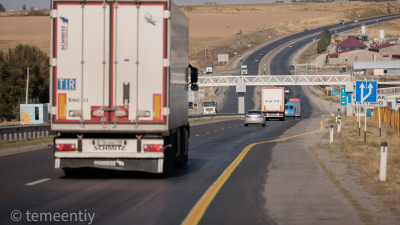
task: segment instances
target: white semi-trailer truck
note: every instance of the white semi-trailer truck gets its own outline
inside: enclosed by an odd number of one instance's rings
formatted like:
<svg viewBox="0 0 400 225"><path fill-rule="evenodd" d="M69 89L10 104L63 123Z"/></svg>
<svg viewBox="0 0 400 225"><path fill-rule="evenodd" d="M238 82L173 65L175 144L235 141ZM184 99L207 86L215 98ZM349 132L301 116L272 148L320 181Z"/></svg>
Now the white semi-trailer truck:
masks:
<svg viewBox="0 0 400 225"><path fill-rule="evenodd" d="M262 110L266 120L268 120L272 118L274 119L278 119L282 121L286 120L285 119L284 104L285 106L285 97L284 88L282 87L271 88L267 87L269 88L262 88Z"/></svg>
<svg viewBox="0 0 400 225"><path fill-rule="evenodd" d="M242 65L241 68L241 74L243 75L247 75L248 73L248 69L247 65Z"/></svg>
<svg viewBox="0 0 400 225"><path fill-rule="evenodd" d="M54 139L54 148L55 168L63 168L67 176L77 168L88 167L121 170L144 171L154 173L168 173L173 171L176 164L185 165L188 159L188 141L190 133L187 104L188 89L197 90L197 69L189 65L189 34L188 30L189 20L172 0L133 1L121 0L87 1L75 0L51 0L51 55L50 96L52 116L50 126L52 131L60 134ZM188 84L189 73L191 77L192 87Z"/></svg>

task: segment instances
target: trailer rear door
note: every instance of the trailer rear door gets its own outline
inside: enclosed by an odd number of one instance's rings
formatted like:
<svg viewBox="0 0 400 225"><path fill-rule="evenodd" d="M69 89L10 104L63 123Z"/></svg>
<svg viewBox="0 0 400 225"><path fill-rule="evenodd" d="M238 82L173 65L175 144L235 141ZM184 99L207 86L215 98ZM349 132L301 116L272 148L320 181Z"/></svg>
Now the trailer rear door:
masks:
<svg viewBox="0 0 400 225"><path fill-rule="evenodd" d="M163 109L166 105L166 78L169 65L167 54L167 34L165 14L166 2L152 3L141 2L138 6L134 3L113 3L89 2L83 3L62 1L52 3L57 15L53 19L53 78L53 105L57 112L53 119L54 123L114 123L118 124L135 123L138 118L140 123L166 123Z"/></svg>

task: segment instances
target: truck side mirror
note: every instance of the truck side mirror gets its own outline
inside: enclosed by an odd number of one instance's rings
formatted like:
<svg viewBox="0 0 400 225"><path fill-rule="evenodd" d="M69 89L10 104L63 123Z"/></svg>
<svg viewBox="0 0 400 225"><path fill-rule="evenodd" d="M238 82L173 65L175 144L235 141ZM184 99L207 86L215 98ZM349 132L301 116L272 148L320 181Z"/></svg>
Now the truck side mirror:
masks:
<svg viewBox="0 0 400 225"><path fill-rule="evenodd" d="M189 63L189 67L191 70L190 74L191 76L191 82L189 83L194 84L198 82L198 70L197 68L192 66Z"/></svg>
<svg viewBox="0 0 400 225"><path fill-rule="evenodd" d="M191 84L191 90L194 91L198 91L198 85L196 84Z"/></svg>
<svg viewBox="0 0 400 225"><path fill-rule="evenodd" d="M193 83L197 83L198 81L198 69L194 67L192 67L191 70L191 81L192 85Z"/></svg>

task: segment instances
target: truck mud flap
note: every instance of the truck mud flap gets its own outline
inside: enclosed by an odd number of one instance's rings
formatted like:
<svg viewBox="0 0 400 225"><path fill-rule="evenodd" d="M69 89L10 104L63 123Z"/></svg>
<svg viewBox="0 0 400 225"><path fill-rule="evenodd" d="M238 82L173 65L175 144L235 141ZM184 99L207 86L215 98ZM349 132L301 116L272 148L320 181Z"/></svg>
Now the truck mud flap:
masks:
<svg viewBox="0 0 400 225"><path fill-rule="evenodd" d="M134 171L139 171L155 173L163 173L163 159L71 159L60 159L60 168L76 168L89 167L96 168L117 170Z"/></svg>

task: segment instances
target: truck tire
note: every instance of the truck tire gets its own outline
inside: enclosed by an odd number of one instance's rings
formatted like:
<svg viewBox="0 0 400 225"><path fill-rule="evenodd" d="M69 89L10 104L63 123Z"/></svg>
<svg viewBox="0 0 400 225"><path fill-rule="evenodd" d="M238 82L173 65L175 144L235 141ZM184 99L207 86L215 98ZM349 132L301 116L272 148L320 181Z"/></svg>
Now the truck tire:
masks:
<svg viewBox="0 0 400 225"><path fill-rule="evenodd" d="M265 118L265 121L269 121L269 118Z"/></svg>
<svg viewBox="0 0 400 225"><path fill-rule="evenodd" d="M180 136L177 136L177 142L179 146L177 146L177 152L180 148L182 150L176 159L176 164L178 167L182 167L185 166L188 160L188 138L186 137L187 135L187 128L185 127L181 127L183 128L179 128L177 134Z"/></svg>
<svg viewBox="0 0 400 225"><path fill-rule="evenodd" d="M163 169L163 173L166 175L169 175L173 173L175 169L175 163L177 148L178 141L177 140L177 132L174 133L170 132L170 136L164 138L164 145L170 145L171 143L171 147L167 147L164 151Z"/></svg>

